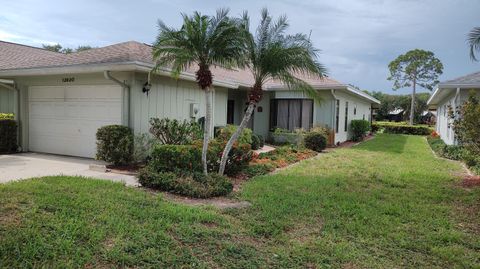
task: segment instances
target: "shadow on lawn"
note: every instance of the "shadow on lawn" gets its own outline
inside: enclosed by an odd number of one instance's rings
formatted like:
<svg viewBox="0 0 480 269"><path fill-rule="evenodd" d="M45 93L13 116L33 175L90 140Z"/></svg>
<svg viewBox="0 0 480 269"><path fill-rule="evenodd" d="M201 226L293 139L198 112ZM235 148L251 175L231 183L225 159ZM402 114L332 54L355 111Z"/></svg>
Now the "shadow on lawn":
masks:
<svg viewBox="0 0 480 269"><path fill-rule="evenodd" d="M406 144L409 137L405 135L383 134L378 134L375 139L366 142L354 147L355 149L362 150L378 152L395 153L399 154L403 153Z"/></svg>

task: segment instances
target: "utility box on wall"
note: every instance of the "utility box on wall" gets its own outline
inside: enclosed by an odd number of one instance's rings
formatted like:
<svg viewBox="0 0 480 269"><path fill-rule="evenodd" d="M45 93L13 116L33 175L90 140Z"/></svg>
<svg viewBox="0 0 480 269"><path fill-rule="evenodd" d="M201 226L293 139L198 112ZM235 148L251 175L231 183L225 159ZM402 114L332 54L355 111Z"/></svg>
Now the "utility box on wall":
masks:
<svg viewBox="0 0 480 269"><path fill-rule="evenodd" d="M199 104L197 103L191 103L190 106L190 117L193 118L197 118L199 111Z"/></svg>

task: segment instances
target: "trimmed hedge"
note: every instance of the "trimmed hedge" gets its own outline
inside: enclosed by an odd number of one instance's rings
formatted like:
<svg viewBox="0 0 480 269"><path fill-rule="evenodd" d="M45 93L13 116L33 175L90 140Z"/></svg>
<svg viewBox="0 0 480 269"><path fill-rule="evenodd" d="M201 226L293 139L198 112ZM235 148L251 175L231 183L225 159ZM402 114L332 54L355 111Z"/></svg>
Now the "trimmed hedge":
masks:
<svg viewBox="0 0 480 269"><path fill-rule="evenodd" d="M0 119L0 153L11 153L16 152L18 146L17 145L17 124L14 120L8 119Z"/></svg>
<svg viewBox="0 0 480 269"><path fill-rule="evenodd" d="M116 165L126 165L131 163L133 159L134 136L132 130L128 127L120 125L108 125L98 129L96 134L97 142L97 151L96 158Z"/></svg>
<svg viewBox="0 0 480 269"><path fill-rule="evenodd" d="M401 124L379 123L373 123L372 126L372 131L377 132L383 130L384 133L400 134L419 135L430 135L432 131L432 129L426 126L408 125Z"/></svg>
<svg viewBox="0 0 480 269"><path fill-rule="evenodd" d="M352 133L352 140L355 141L359 141L363 140L363 139L370 129L370 125L369 121L365 120L352 120L350 124Z"/></svg>

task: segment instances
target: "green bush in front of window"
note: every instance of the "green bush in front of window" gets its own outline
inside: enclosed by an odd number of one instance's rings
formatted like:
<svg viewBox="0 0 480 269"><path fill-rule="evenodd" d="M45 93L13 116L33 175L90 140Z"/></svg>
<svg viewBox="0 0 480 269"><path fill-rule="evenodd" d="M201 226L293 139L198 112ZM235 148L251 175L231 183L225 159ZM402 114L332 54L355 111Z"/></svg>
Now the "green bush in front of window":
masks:
<svg viewBox="0 0 480 269"><path fill-rule="evenodd" d="M366 120L352 120L350 124L350 128L352 135L352 140L355 141L361 141L369 131L370 129L370 123Z"/></svg>

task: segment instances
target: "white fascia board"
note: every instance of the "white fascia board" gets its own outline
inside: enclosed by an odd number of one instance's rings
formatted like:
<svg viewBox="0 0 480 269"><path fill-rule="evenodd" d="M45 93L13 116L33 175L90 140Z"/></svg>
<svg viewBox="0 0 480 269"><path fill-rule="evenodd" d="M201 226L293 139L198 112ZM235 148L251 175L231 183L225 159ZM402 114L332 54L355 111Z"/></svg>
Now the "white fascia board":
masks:
<svg viewBox="0 0 480 269"><path fill-rule="evenodd" d="M45 67L22 69L16 69L0 71L0 77L10 78L13 77L30 76L53 75L58 75L75 73L76 74L101 72L106 71L111 71L115 72L127 71L150 72L154 66L153 64L135 61L127 62L108 64L86 64L56 67ZM214 79L212 85L227 88L233 88L237 89L240 85L235 82L225 81ZM195 75L187 72L182 72L178 78L189 81L196 81ZM163 70L156 72L157 74L171 77L171 69L165 68Z"/></svg>
<svg viewBox="0 0 480 269"><path fill-rule="evenodd" d="M438 86L437 87L427 101L427 105L429 106L433 104L432 103L434 99L437 96L440 89Z"/></svg>

